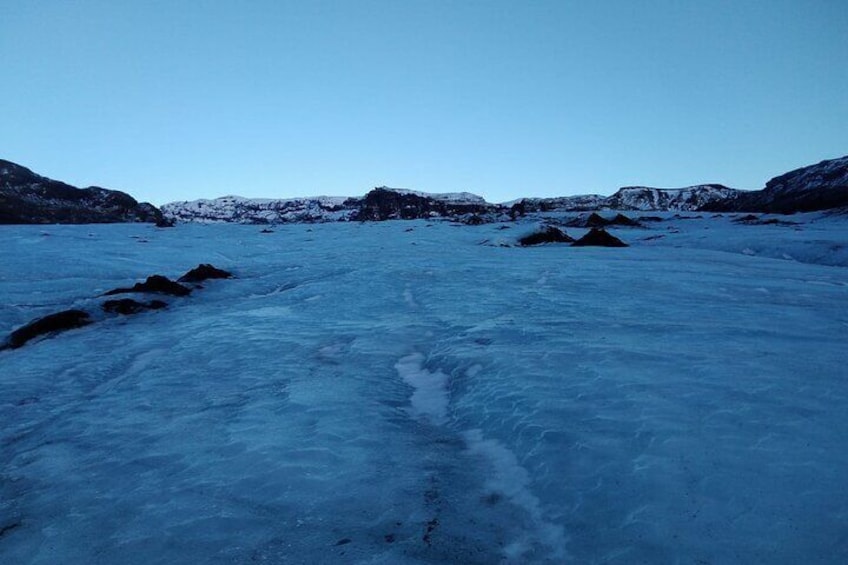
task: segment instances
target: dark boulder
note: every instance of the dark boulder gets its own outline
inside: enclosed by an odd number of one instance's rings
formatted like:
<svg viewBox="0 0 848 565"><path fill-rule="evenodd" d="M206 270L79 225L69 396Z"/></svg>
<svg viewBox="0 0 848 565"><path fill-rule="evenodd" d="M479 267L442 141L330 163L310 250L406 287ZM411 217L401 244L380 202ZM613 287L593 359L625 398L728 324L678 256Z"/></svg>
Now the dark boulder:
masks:
<svg viewBox="0 0 848 565"><path fill-rule="evenodd" d="M583 223L583 226L591 228L598 227L605 227L611 224L613 222L603 217L596 213L592 213Z"/></svg>
<svg viewBox="0 0 848 565"><path fill-rule="evenodd" d="M569 243L574 242L574 239L569 236L558 228L551 226L549 226L540 231L530 234L519 239L519 244L522 246L531 246L549 243Z"/></svg>
<svg viewBox="0 0 848 565"><path fill-rule="evenodd" d="M136 283L132 288L122 288L114 289L105 293L104 296L126 293L147 292L164 294L176 296L186 296L191 293L191 289L160 275L152 275L146 279L144 283Z"/></svg>
<svg viewBox="0 0 848 565"><path fill-rule="evenodd" d="M72 309L49 315L38 319L12 332L8 339L8 347L13 348L19 348L29 341L37 337L42 335L64 331L85 326L92 323L89 314L83 311Z"/></svg>
<svg viewBox="0 0 848 565"><path fill-rule="evenodd" d="M109 300L103 303L102 308L105 312L123 315L129 315L139 313L144 311L161 309L166 307L167 303L159 300L155 300L145 303L139 302L132 299L118 299L116 300Z"/></svg>
<svg viewBox="0 0 848 565"><path fill-rule="evenodd" d="M181 282L195 283L204 281L210 279L215 279L232 278L232 273L217 268L210 264L200 264L197 268L192 269L177 280Z"/></svg>
<svg viewBox="0 0 848 565"><path fill-rule="evenodd" d="M155 224L155 227L160 228L168 228L175 227L175 221L171 218L167 218L163 216L158 219Z"/></svg>
<svg viewBox="0 0 848 565"><path fill-rule="evenodd" d="M574 246L591 246L614 247L627 247L628 245L609 233L605 230L600 228L593 228L586 234L571 245Z"/></svg>
<svg viewBox="0 0 848 565"><path fill-rule="evenodd" d="M757 215L749 214L744 216L738 217L733 220L733 222L740 223L751 223L756 222L760 219Z"/></svg>
<svg viewBox="0 0 848 565"><path fill-rule="evenodd" d="M610 221L611 226L612 225L635 227L640 226L639 222L636 221L623 214L619 213Z"/></svg>

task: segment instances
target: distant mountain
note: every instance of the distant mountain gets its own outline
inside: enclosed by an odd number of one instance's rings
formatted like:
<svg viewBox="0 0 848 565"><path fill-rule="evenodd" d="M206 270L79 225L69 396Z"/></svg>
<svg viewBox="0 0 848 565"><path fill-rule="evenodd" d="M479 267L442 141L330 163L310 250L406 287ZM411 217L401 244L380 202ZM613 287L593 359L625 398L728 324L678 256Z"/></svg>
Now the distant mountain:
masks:
<svg viewBox="0 0 848 565"><path fill-rule="evenodd" d="M379 187L369 192L358 204L358 208L354 214L353 219L360 220L414 219L418 218L449 217L457 218L469 215L477 215L497 212L500 207L488 203L481 197L467 192L459 193L431 194L408 190Z"/></svg>
<svg viewBox="0 0 848 565"><path fill-rule="evenodd" d="M712 202L705 206L706 210L783 213L805 212L830 209L848 206L848 155L837 159L823 161L817 164L804 167L783 174L768 181L764 189L759 191L742 192L726 200Z"/></svg>
<svg viewBox="0 0 848 565"><path fill-rule="evenodd" d="M166 218L184 222L217 223L226 222L250 224L287 223L306 223L350 220L352 215L358 208L359 199L344 197L321 197L285 199L252 199L235 196L226 196L221 198L174 202L163 205L160 209Z"/></svg>
<svg viewBox="0 0 848 565"><path fill-rule="evenodd" d="M708 184L676 189L662 189L646 187L624 187L605 200L605 207L618 210L661 211L685 211L698 210L710 203L737 197L742 191L717 184Z"/></svg>
<svg viewBox="0 0 848 565"><path fill-rule="evenodd" d="M43 177L24 167L8 161L0 160L0 224L89 223L148 222L154 223L163 220L160 211L150 203L139 203L128 194L118 191L97 187L80 189L62 182Z"/></svg>
<svg viewBox="0 0 848 565"><path fill-rule="evenodd" d="M489 204L481 197L468 193L430 194L406 189L377 187L363 197L322 197L286 199L251 199L234 196L228 196L211 200L198 200L186 202L173 202L162 206L162 212L166 217L174 220L210 223L227 222L254 224L279 223L309 223L343 221L380 221L390 219L406 219L444 217L459 218L472 215L493 213L506 209L500 206Z"/></svg>
<svg viewBox="0 0 848 565"><path fill-rule="evenodd" d="M527 214L553 211L576 212L599 210L678 211L722 211L788 213L848 207L848 156L794 170L774 178L760 191L743 191L716 184L707 184L675 189L644 187L623 187L611 196L587 195L552 198L525 198L502 204L487 203L482 197L468 193L431 194L398 188L378 187L361 197L320 197L285 199L253 199L230 196L215 199L168 203L160 211L150 204L138 202L125 193L96 187L81 189L40 176L19 165L0 159L0 223L57 223L160 222L164 219L188 222L229 222L258 224L351 221L378 221L390 219L443 218L472 223L513 219Z"/></svg>

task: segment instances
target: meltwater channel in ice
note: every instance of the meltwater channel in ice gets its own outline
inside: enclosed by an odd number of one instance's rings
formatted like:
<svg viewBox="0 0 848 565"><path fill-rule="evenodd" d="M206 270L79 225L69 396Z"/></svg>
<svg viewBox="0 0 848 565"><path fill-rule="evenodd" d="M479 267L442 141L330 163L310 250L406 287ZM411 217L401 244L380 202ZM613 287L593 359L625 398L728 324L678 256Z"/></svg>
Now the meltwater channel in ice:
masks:
<svg viewBox="0 0 848 565"><path fill-rule="evenodd" d="M735 243L740 227L724 224L709 231L725 248L701 244L705 230L659 239L638 228L617 234L635 245L624 249L502 247L532 226L463 226L415 221L371 224L288 225L263 234L257 226L183 225L167 231L141 225L1 227L0 331L7 332L39 316L67 308L96 306L98 294L157 273L175 277L201 262L232 271L236 279L205 282L204 288L160 311L101 321L0 355L0 562L7 563L836 563L848 561L848 452L846 348L848 341L848 270L782 258L780 232L760 227L756 241ZM817 257L795 232L785 231L787 249ZM821 238L837 241L846 230L836 225Z"/></svg>

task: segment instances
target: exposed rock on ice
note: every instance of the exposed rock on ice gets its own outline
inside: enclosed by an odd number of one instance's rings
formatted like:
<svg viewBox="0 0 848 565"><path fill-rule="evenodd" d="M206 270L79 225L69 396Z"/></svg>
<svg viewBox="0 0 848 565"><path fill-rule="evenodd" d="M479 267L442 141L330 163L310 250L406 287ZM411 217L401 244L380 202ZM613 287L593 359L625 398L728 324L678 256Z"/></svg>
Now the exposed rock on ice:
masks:
<svg viewBox="0 0 848 565"><path fill-rule="evenodd" d="M548 226L542 230L520 238L518 243L522 246L531 246L549 243L571 243L576 241L558 228L553 226Z"/></svg>
<svg viewBox="0 0 848 565"><path fill-rule="evenodd" d="M233 276L230 272L217 268L210 264L201 264L189 271L178 279L178 282L184 282L195 283L204 281L210 279L219 279L230 278Z"/></svg>
<svg viewBox="0 0 848 565"><path fill-rule="evenodd" d="M164 276L160 275L152 275L146 279L143 283L137 283L130 288L120 288L107 291L103 296L108 296L126 293L141 293L145 292L171 295L176 296L186 296L191 293L191 289L171 280Z"/></svg>
<svg viewBox="0 0 848 565"><path fill-rule="evenodd" d="M592 228L589 232L572 244L572 246L591 246L614 247L627 247L628 245L616 237L610 234L605 230L601 228Z"/></svg>
<svg viewBox="0 0 848 565"><path fill-rule="evenodd" d="M35 338L43 335L56 333L85 326L93 322L88 313L80 310L72 309L45 316L41 318L37 319L14 331L9 336L7 342L7 346L13 349L21 347L29 341Z"/></svg>
<svg viewBox="0 0 848 565"><path fill-rule="evenodd" d="M129 315L138 313L149 310L155 310L165 308L168 304L160 300L155 300L145 303L127 298L126 299L108 300L103 303L102 308L105 312L123 315Z"/></svg>

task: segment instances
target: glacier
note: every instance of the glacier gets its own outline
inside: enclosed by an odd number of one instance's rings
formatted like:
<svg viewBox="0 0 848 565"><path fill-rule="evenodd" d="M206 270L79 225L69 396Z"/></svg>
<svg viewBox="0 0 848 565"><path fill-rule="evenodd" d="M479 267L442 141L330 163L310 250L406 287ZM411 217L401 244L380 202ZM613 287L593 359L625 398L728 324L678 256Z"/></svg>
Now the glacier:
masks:
<svg viewBox="0 0 848 565"><path fill-rule="evenodd" d="M847 562L848 372L848 224L844 215L800 214L784 224L744 225L726 217L664 215L643 227L612 230L629 248L518 247L516 239L557 215L473 227L428 220L277 225L272 233L260 233L260 225L184 224L168 230L146 225L0 226L4 262L0 275L0 332L7 333L35 318L69 308L95 308L109 288L125 287L154 273L175 277L202 262L234 272L235 279L206 281L203 289L162 309L126 317L104 316L94 324L0 353L0 562L44 564L137 563L836 563ZM587 230L568 228L574 238Z"/></svg>

